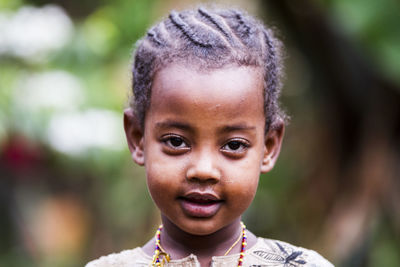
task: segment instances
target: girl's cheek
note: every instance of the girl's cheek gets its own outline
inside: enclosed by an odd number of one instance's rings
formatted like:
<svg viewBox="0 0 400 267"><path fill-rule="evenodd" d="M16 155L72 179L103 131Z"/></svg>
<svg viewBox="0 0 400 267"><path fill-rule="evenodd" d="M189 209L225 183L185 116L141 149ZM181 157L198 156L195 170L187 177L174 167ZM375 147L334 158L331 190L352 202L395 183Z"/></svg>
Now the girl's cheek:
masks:
<svg viewBox="0 0 400 267"><path fill-rule="evenodd" d="M166 164L158 163L157 161L153 161L152 163L146 170L147 175L148 183L154 185L170 185L176 183L177 183L177 179L179 179L179 175L177 170L174 166L170 164Z"/></svg>

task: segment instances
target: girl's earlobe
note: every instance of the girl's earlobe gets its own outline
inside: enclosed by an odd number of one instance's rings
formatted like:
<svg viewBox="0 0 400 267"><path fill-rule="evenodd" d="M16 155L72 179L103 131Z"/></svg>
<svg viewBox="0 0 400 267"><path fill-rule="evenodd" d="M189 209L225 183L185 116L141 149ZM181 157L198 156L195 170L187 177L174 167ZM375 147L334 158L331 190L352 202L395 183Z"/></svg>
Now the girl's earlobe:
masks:
<svg viewBox="0 0 400 267"><path fill-rule="evenodd" d="M138 164L142 166L144 165L145 160L143 141L144 136L143 132L144 132L140 124L139 120L130 107L124 111L124 128L126 136L129 149L133 160Z"/></svg>
<svg viewBox="0 0 400 267"><path fill-rule="evenodd" d="M264 157L262 162L261 169L261 173L266 173L270 171L273 167L272 163L271 158L270 156L265 156L267 157Z"/></svg>
<svg viewBox="0 0 400 267"><path fill-rule="evenodd" d="M272 170L279 156L283 138L285 129L284 122L280 122L274 125L265 136L264 145L264 153L260 169L261 173L266 173Z"/></svg>

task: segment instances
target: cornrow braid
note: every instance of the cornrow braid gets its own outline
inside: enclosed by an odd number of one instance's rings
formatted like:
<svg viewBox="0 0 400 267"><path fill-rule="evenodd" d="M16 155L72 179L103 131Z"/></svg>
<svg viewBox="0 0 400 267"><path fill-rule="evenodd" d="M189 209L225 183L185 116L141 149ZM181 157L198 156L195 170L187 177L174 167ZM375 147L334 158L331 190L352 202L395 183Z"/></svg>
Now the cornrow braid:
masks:
<svg viewBox="0 0 400 267"><path fill-rule="evenodd" d="M271 115L267 119L266 125L271 125L272 122L276 115L278 107L277 105L278 97L279 80L278 73L279 69L277 59L276 46L274 46L272 37L268 32L268 30L263 30L267 50L266 57L266 74L267 72L266 86L265 84L267 90L265 92L267 93L266 100L266 113Z"/></svg>
<svg viewBox="0 0 400 267"><path fill-rule="evenodd" d="M221 17L208 12L208 11L203 8L199 8L198 10L199 14L205 18L219 30L226 38L229 42L230 44L234 45L235 43L230 30L226 28L223 21Z"/></svg>
<svg viewBox="0 0 400 267"><path fill-rule="evenodd" d="M243 15L240 12L236 11L235 10L235 14L237 21L238 19L239 25L243 27L243 29L244 30L240 31L247 35L250 35L251 29L252 28L248 26L243 19Z"/></svg>
<svg viewBox="0 0 400 267"><path fill-rule="evenodd" d="M148 29L147 35L149 39L153 41L156 45L160 46L164 46L165 44L165 42L161 39L160 39L159 35L154 27L149 30Z"/></svg>
<svg viewBox="0 0 400 267"><path fill-rule="evenodd" d="M196 32L194 31L192 27L185 22L176 11L172 11L169 16L169 17L174 25L181 30L184 35L196 45L203 47L212 47L212 44L208 43L207 41L203 40L197 36Z"/></svg>
<svg viewBox="0 0 400 267"><path fill-rule="evenodd" d="M131 101L132 107L143 127L147 109L150 103L152 82L157 71L173 63L186 64L200 71L204 71L231 66L253 66L263 70L264 84L264 96L265 128L266 132L277 122L287 119L279 104L279 97L281 88L282 64L280 49L281 49L280 41L274 37L273 32L255 19L241 11L232 9L210 10L203 8L195 10L188 10L180 12L172 11L168 17L151 28L147 33L145 37L137 42L137 46L134 56L132 89L134 97Z"/></svg>

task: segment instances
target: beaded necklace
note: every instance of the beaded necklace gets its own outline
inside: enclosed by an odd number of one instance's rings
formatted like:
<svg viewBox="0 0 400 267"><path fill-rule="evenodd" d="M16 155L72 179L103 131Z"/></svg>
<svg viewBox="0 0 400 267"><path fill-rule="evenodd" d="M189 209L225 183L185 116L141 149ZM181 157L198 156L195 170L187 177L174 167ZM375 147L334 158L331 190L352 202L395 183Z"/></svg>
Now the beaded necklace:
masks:
<svg viewBox="0 0 400 267"><path fill-rule="evenodd" d="M163 225L160 225L158 229L157 230L155 237L155 249L151 265L153 267L163 267L166 260L168 263L170 260L170 256L162 247L160 242L161 232ZM246 249L247 243L246 227L242 221L241 223L241 229L242 227L241 233L237 241L235 241L233 245L228 249L224 256L228 255L229 253L233 248L239 241L241 239L242 239L241 248L240 254L238 262L238 267L241 267L243 263L244 254ZM160 257L162 257L161 261Z"/></svg>

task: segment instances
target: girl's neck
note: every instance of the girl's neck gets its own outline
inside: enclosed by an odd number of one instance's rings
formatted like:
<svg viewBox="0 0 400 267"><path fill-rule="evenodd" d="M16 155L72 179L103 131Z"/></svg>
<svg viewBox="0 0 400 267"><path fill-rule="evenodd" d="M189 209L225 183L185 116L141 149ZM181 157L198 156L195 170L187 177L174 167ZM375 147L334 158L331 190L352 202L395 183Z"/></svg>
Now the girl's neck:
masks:
<svg viewBox="0 0 400 267"><path fill-rule="evenodd" d="M161 236L161 243L164 249L170 254L172 258L181 258L193 254L199 257L206 255L216 256L223 255L238 238L241 232L240 218L227 226L211 234L202 236L190 234L182 230L168 220L163 218L163 228ZM240 252L240 244L237 249L231 252ZM178 257L174 257L176 253Z"/></svg>
<svg viewBox="0 0 400 267"><path fill-rule="evenodd" d="M162 217L163 225L160 241L163 248L171 257L171 259L180 259L192 254L196 255L202 267L203 266L210 266L210 263L213 256L223 256L228 250L242 234L242 229L239 218L230 224L214 233L202 236L197 235L193 235L183 231L167 219ZM248 238L248 248L255 244L256 240L255 236L249 232L247 232ZM238 242L232 249L229 254L239 253L241 249L241 242Z"/></svg>

